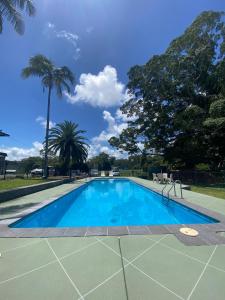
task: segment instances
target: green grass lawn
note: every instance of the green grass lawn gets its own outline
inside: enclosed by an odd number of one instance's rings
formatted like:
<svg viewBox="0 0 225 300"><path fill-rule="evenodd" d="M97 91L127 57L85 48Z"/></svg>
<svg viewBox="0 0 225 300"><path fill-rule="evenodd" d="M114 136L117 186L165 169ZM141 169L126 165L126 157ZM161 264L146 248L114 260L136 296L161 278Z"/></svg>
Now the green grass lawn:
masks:
<svg viewBox="0 0 225 300"><path fill-rule="evenodd" d="M218 184L220 185L203 186L197 186L191 185L191 191L192 191L204 194L211 196L213 196L219 198L225 199L225 184Z"/></svg>
<svg viewBox="0 0 225 300"><path fill-rule="evenodd" d="M34 178L30 179L23 179L18 178L14 179L0 180L0 191L5 190L7 190L19 187L25 186L32 185L45 182L47 181L44 179Z"/></svg>

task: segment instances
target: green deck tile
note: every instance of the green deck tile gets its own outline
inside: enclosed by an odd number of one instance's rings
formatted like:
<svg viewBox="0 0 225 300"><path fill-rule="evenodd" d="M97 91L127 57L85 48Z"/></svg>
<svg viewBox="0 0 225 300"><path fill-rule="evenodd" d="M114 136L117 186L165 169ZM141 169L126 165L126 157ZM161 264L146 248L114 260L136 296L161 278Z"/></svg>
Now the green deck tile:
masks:
<svg viewBox="0 0 225 300"><path fill-rule="evenodd" d="M39 267L48 263L56 259L55 258L44 240L41 242L36 244L32 244L26 247L17 249L18 250L8 252L2 255L0 259L0 282L6 280L11 277L19 275L23 273ZM31 239L27 239L28 241L32 241Z"/></svg>
<svg viewBox="0 0 225 300"><path fill-rule="evenodd" d="M114 250L112 251L114 251L119 255L120 255L119 244L119 238L123 238L122 237L102 236L98 236L94 237L86 237L87 239L91 239L92 242L95 241L102 243L100 244L104 243L106 248L107 248L107 246L113 249L111 250L110 251Z"/></svg>
<svg viewBox="0 0 225 300"><path fill-rule="evenodd" d="M211 205L210 203L209 208L211 210L213 210L217 212L225 215L225 200L221 200L220 199L221 203L214 203L212 199L211 201Z"/></svg>
<svg viewBox="0 0 225 300"><path fill-rule="evenodd" d="M146 273L163 284L164 285L178 294L184 297L187 297L189 291L196 281L203 268L202 264L201 264L175 252L160 245L156 245L156 246L136 260L134 264Z"/></svg>
<svg viewBox="0 0 225 300"><path fill-rule="evenodd" d="M60 238L48 238L48 240L50 244L54 250L56 254L59 258L61 257L77 251L82 251L82 249L87 247L91 244L96 242L96 239L94 238L72 237L62 237Z"/></svg>
<svg viewBox="0 0 225 300"><path fill-rule="evenodd" d="M86 300L127 300L124 283L124 279L123 276L122 271L116 275L108 281L103 284L100 286L95 290L85 297Z"/></svg>
<svg viewBox="0 0 225 300"><path fill-rule="evenodd" d="M149 299L160 300L168 300L179 299L179 295L186 299L195 285L205 265L197 261L207 262L215 246L185 246L172 235L124 236L120 238L122 255L129 260L133 259L149 247L154 246L133 263L153 278L151 279L130 265L125 268L126 279L128 290L129 300L145 300ZM0 284L0 299L9 300L15 299L19 300L42 299L46 300L79 299L78 295L71 283L62 269L44 239L26 239L0 238L0 251L3 255L0 259L0 281L19 275L46 264L51 263L40 269L19 278ZM83 294L95 289L84 299L93 300L105 299L110 300L121 300L126 299L125 288L120 255L118 237L97 237L107 245L105 246L98 242L92 245L98 240L94 237L86 238L49 238L48 241L58 257L68 256L60 261ZM198 284L190 300L210 299L221 300L225 292L225 272L216 270L211 265L221 269L225 269L225 246L220 245L217 249L210 263ZM11 216L25 207L53 197L58 197L76 187L77 184L63 185L0 204L0 218ZM225 214L225 201L220 199L184 190L184 197L191 202ZM162 186L137 178L137 182L143 183L150 187L161 189ZM163 238L157 245L153 244ZM124 259L124 265L128 264ZM156 284L153 279L158 280ZM225 232L220 234L225 236ZM167 291L166 287L172 291ZM171 292L175 292L177 296Z"/></svg>
<svg viewBox="0 0 225 300"><path fill-rule="evenodd" d="M128 299L131 300L151 300L149 299L158 300L178 300L181 298L179 298L170 291L167 290L152 280L142 273L135 269L131 266L128 266L125 270L127 286L128 288Z"/></svg>
<svg viewBox="0 0 225 300"><path fill-rule="evenodd" d="M34 243L35 244L41 241L41 239L34 239L20 238L14 239L16 238L0 238L0 253L3 253L17 250L14 248L22 248L29 245Z"/></svg>
<svg viewBox="0 0 225 300"><path fill-rule="evenodd" d="M210 265L212 265L219 268L224 270L225 273L225 245L219 245L221 246L217 246L217 248L210 262Z"/></svg>
<svg viewBox="0 0 225 300"><path fill-rule="evenodd" d="M0 219L1 219L13 216L16 213L22 212L22 211L31 207L43 201L53 197L60 197L61 194L63 194L67 193L78 186L80 186L80 183L73 183L71 184L65 184L55 187L41 191L8 201L1 203L0 204Z"/></svg>
<svg viewBox="0 0 225 300"><path fill-rule="evenodd" d="M210 256L215 246L214 245L210 246L187 246L182 243L173 235L168 235L162 242L161 244L163 244L166 246L170 247L175 250L173 251L179 255L178 251L179 252L183 253L183 254L194 258L206 263Z"/></svg>
<svg viewBox="0 0 225 300"><path fill-rule="evenodd" d="M207 267L203 275L198 284L191 297L190 300L221 300L225 299L225 273L223 272L218 271L209 267Z"/></svg>
<svg viewBox="0 0 225 300"><path fill-rule="evenodd" d="M161 239L165 240L163 239L167 237L167 236L171 236L173 234L155 234L151 235L147 235L142 237L147 238L148 238L154 242L160 241Z"/></svg>
<svg viewBox="0 0 225 300"><path fill-rule="evenodd" d="M79 295L75 290L69 280L64 273L58 263L50 265L40 270L33 272L28 275L7 282L0 285L0 299L9 300L60 300L64 299L69 300L75 300L79 299Z"/></svg>
<svg viewBox="0 0 225 300"><path fill-rule="evenodd" d="M66 258L62 260L63 265L66 269L69 275L78 285L82 293L86 293L116 272L121 268L121 258L113 252L100 243L98 243L76 254ZM109 241L114 250L119 253L118 240L113 238Z"/></svg>
<svg viewBox="0 0 225 300"><path fill-rule="evenodd" d="M147 248L152 247L155 242L142 236L129 236L125 237L122 237L121 240L121 248L123 257L124 257L129 260L131 260L135 258L139 253L141 253L147 249Z"/></svg>

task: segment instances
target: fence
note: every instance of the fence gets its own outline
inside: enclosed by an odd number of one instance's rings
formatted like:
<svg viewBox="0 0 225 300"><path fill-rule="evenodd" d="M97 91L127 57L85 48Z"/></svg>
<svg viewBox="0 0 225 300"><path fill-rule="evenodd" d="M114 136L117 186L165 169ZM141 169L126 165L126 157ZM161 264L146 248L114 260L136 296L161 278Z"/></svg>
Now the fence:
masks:
<svg viewBox="0 0 225 300"><path fill-rule="evenodd" d="M219 172L211 171L185 171L181 170L183 171L172 171L173 177L175 180L178 179L187 184L202 185L216 185L225 184L225 170L217 171Z"/></svg>
<svg viewBox="0 0 225 300"><path fill-rule="evenodd" d="M152 177L152 175L147 172L145 172L141 170L121 170L120 173L121 176L130 177L138 177L146 179L151 179Z"/></svg>
<svg viewBox="0 0 225 300"><path fill-rule="evenodd" d="M225 170L219 171L218 172L212 171L192 171L179 170L175 171L167 171L168 174L172 173L173 175L173 179L176 180L180 180L184 183L186 184L201 185L220 185L220 184L224 185L225 183ZM151 180L152 178L152 174L148 172L144 172L141 170L121 170L120 172L121 176L131 177L130 176L138 177Z"/></svg>

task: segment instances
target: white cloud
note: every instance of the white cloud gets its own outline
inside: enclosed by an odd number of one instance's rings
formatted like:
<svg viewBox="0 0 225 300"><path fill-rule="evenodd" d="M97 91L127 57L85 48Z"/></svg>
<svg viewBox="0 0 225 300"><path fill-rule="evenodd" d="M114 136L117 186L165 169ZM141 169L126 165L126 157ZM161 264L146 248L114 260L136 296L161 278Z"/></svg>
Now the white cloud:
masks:
<svg viewBox="0 0 225 300"><path fill-rule="evenodd" d="M91 139L91 143L89 151L89 157L97 156L100 152L104 152L110 155L112 155L118 158L125 157L127 156L127 154L113 148L109 145L108 141L111 137L115 136L117 137L122 133L123 129L126 129L128 125L127 122L123 122L123 119L116 114L115 118L112 115L109 111L103 111L103 118L107 123L107 128L101 132L98 136L96 136Z"/></svg>
<svg viewBox="0 0 225 300"><path fill-rule="evenodd" d="M71 44L73 47L75 51L75 53L73 56L73 57L75 60L79 59L81 50L78 45L79 36L77 34L64 30L56 30L56 28L55 24L48 22L45 27L44 31L44 35L45 34L49 36L53 35L55 38L59 38L64 40Z"/></svg>
<svg viewBox="0 0 225 300"><path fill-rule="evenodd" d="M101 145L91 144L89 149L88 150L88 157L91 158L98 155L98 154L102 152L106 153L111 156L113 156L117 158L123 158L127 157L126 153L123 153L115 149L114 149L108 145L103 146Z"/></svg>
<svg viewBox="0 0 225 300"><path fill-rule="evenodd" d="M118 106L122 104L123 102L127 100L128 96L127 92L123 83L119 82L117 76L117 72L115 68L109 65L104 67L103 71L101 71L96 75L90 73L86 74L86 73L81 74L79 81L81 83L75 86L74 96L66 93L65 94L67 97L69 102L73 104L78 102L82 102L87 103L95 107L109 107Z"/></svg>
<svg viewBox="0 0 225 300"><path fill-rule="evenodd" d="M57 38L61 38L66 40L72 44L76 49L77 47L77 42L79 38L77 34L74 34L70 32L64 31L66 30L63 30L59 31L55 31L55 33Z"/></svg>
<svg viewBox="0 0 225 300"><path fill-rule="evenodd" d="M28 157L33 156L40 156L40 150L44 149L43 148L43 146L40 142L36 141L32 144L32 147L30 148L12 147L7 147L3 145L0 148L0 152L3 152L7 153L7 160L21 160Z"/></svg>
<svg viewBox="0 0 225 300"><path fill-rule="evenodd" d="M95 143L103 142L107 142L112 136L119 136L123 130L127 128L127 123L123 122L122 123L118 123L115 118L111 115L111 113L107 111L103 111L103 118L108 124L107 129L102 131L99 135L91 139Z"/></svg>
<svg viewBox="0 0 225 300"><path fill-rule="evenodd" d="M43 128L46 128L46 125L47 121L44 117L40 116L39 115L36 119L36 122L40 124ZM51 121L49 121L49 127L50 129L56 125L56 123Z"/></svg>
<svg viewBox="0 0 225 300"><path fill-rule="evenodd" d="M120 109L117 109L116 114L116 119L119 120L123 121L124 122L134 121L138 118L134 115L130 117L125 114L124 115Z"/></svg>
<svg viewBox="0 0 225 300"><path fill-rule="evenodd" d="M128 127L128 122L130 121L134 121L136 118L136 116L129 117L125 114L123 114L121 110L117 109L115 114L114 116L108 111L103 111L103 119L107 122L107 126L105 130L101 131L99 135L94 137L91 139L91 143L89 151L89 157L97 156L100 152L104 152L117 158L122 158L127 157L127 153L123 151L124 152L114 149L116 148L111 147L108 141L112 136L118 137L122 132L122 131ZM139 147L142 148L142 146L140 143Z"/></svg>
<svg viewBox="0 0 225 300"><path fill-rule="evenodd" d="M80 56L81 49L80 48L76 48L75 52L73 56L74 59L77 60L79 59L81 55Z"/></svg>

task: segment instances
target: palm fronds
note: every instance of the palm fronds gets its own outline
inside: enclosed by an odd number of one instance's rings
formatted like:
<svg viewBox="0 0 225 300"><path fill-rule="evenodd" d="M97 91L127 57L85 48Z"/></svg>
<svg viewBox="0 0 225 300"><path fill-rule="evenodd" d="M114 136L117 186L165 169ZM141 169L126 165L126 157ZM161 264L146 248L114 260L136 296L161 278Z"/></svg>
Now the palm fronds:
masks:
<svg viewBox="0 0 225 300"><path fill-rule="evenodd" d="M31 16L35 15L36 10L33 4L33 1L29 0L0 0L0 33L2 33L3 29L3 22L4 18L8 20L7 21L11 23L15 30L18 34L23 34L25 28L22 16L22 11L25 10L28 15Z"/></svg>
<svg viewBox="0 0 225 300"><path fill-rule="evenodd" d="M59 97L62 97L63 93L63 89L66 89L67 92L70 92L70 85L68 84L73 84L74 82L74 76L72 72L69 68L64 66L62 67L55 67L51 60L47 59L44 55L39 54L32 57L30 58L28 67L24 68L21 75L25 79L29 77L34 76L41 77L42 79L42 85L45 87L55 87L57 93Z"/></svg>
<svg viewBox="0 0 225 300"><path fill-rule="evenodd" d="M82 130L77 130L78 125L72 122L68 121L64 121L63 123L57 124L55 128L50 129L49 140L49 150L55 154L59 154L60 159L68 165L71 162L79 163L83 162L87 159L88 151L88 147L89 147L85 141L86 139L82 134L86 132Z"/></svg>

